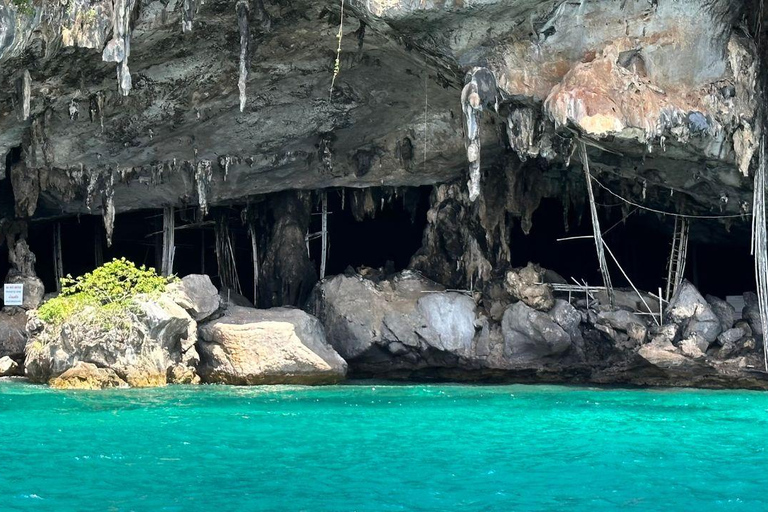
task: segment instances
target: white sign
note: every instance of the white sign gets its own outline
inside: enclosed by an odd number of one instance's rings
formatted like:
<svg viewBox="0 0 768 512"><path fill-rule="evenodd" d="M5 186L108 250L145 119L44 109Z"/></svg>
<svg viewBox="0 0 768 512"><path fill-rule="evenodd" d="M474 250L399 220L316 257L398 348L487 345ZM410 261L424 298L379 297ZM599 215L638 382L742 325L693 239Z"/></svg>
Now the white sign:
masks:
<svg viewBox="0 0 768 512"><path fill-rule="evenodd" d="M23 284L4 284L4 306L21 306L23 303Z"/></svg>

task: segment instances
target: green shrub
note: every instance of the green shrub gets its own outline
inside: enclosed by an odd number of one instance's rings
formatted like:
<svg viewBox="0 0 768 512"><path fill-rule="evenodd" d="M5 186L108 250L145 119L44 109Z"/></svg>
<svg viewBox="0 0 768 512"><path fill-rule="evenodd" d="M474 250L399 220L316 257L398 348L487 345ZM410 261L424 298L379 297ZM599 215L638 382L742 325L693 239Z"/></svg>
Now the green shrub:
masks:
<svg viewBox="0 0 768 512"><path fill-rule="evenodd" d="M17 7L17 12L30 16L34 16L35 12L35 9L30 0L12 0L12 3Z"/></svg>
<svg viewBox="0 0 768 512"><path fill-rule="evenodd" d="M75 314L89 306L94 306L96 313L100 320L109 324L120 323L135 304L134 299L137 294L160 294L175 277L168 278L158 275L153 268L139 267L124 258L113 260L90 272L76 278L68 275L61 280L62 289L59 295L40 306L37 317L45 323L56 324Z"/></svg>

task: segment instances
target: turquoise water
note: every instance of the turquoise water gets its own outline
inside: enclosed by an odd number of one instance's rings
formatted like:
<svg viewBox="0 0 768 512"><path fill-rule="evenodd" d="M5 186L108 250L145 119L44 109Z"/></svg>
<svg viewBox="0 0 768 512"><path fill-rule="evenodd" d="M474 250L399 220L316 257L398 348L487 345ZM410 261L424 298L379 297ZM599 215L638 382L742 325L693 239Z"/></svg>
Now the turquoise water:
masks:
<svg viewBox="0 0 768 512"><path fill-rule="evenodd" d="M329 387L170 387L165 389L67 392L0 380L0 511L9 511L447 511L591 511L626 510L651 511L768 511L768 393L739 391L639 390L527 386L393 385L367 383Z"/></svg>

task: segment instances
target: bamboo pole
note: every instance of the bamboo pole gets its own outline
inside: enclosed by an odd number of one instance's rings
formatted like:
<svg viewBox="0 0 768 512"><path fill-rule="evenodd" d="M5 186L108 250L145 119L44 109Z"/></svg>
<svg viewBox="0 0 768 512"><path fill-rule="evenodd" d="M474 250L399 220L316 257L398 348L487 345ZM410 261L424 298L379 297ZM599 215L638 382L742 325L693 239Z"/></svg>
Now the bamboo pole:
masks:
<svg viewBox="0 0 768 512"><path fill-rule="evenodd" d="M166 206L163 211L163 231L162 250L161 273L164 276L170 276L173 272L173 261L175 253L175 211L173 206Z"/></svg>
<svg viewBox="0 0 768 512"><path fill-rule="evenodd" d="M321 281L325 277L328 247L328 237L327 224L328 210L327 191L322 191L322 224L321 228L322 246L320 272L320 277Z"/></svg>
<svg viewBox="0 0 768 512"><path fill-rule="evenodd" d="M639 291L635 286L620 264L617 259L603 239L602 243L605 249L611 257L619 269L622 274L645 306L648 312L654 315L652 310L645 299ZM659 325L659 321L655 319L655 314L653 317L656 324Z"/></svg>
<svg viewBox="0 0 768 512"><path fill-rule="evenodd" d="M599 265L604 285L606 289L611 307L613 307L615 303L614 293L605 257L601 232L591 180L592 181L586 149L585 143L580 140L579 142L581 158L585 176L590 206L590 210L595 244Z"/></svg>
<svg viewBox="0 0 768 512"><path fill-rule="evenodd" d="M61 225L58 221L54 226L53 233L53 251L55 279L57 292L61 293L61 281L64 276L63 269L62 247L61 240Z"/></svg>
<svg viewBox="0 0 768 512"><path fill-rule="evenodd" d="M249 227L249 233L251 241L253 269L253 298L254 304L258 304L259 276L258 240L257 234L254 226L252 222Z"/></svg>

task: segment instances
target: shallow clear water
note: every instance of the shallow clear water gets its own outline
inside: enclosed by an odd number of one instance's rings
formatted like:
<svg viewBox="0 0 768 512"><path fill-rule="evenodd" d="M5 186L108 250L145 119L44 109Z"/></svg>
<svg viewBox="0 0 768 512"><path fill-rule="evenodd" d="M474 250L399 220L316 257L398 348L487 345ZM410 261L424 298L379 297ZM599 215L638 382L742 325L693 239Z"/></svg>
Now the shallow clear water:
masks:
<svg viewBox="0 0 768 512"><path fill-rule="evenodd" d="M327 387L171 387L162 389L91 392L66 392L0 380L0 510L81 511L299 511L546 511L663 510L667 511L768 510L768 393L740 391L641 390L527 386L395 385L372 383Z"/></svg>

